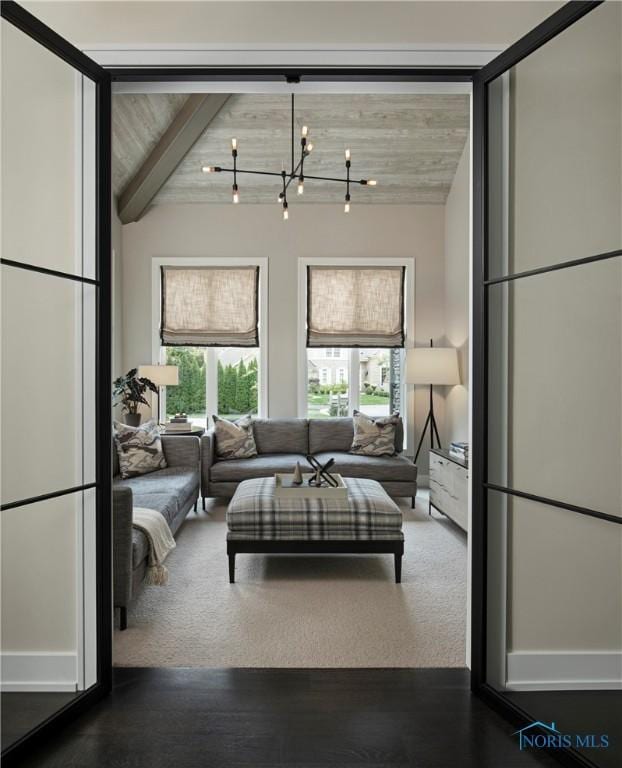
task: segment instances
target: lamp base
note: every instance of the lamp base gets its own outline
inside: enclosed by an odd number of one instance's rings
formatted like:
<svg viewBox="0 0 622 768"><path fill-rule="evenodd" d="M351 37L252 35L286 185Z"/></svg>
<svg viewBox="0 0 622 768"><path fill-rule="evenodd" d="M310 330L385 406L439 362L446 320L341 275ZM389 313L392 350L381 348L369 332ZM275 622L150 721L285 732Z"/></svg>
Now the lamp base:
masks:
<svg viewBox="0 0 622 768"><path fill-rule="evenodd" d="M421 450L426 431L430 428L430 449L434 449L436 447L441 448L441 443L434 414L433 401L433 388L430 384L429 409L414 459L415 465ZM439 445L435 446L435 437L438 444Z"/></svg>

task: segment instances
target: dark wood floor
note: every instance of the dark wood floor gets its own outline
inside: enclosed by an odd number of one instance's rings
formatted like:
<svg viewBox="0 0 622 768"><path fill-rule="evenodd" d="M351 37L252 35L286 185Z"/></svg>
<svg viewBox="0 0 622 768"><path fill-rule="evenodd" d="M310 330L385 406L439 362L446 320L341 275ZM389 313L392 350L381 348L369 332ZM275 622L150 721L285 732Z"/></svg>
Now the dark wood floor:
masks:
<svg viewBox="0 0 622 768"><path fill-rule="evenodd" d="M565 733L579 733L608 734L610 747L595 753L594 749L577 750L603 768L619 768L622 764L622 690L576 690L574 691L554 691L506 692L507 697L523 710L530 713L534 720L538 719L546 723L555 722L558 728Z"/></svg>
<svg viewBox="0 0 622 768"><path fill-rule="evenodd" d="M30 731L76 698L79 694L55 692L46 693L40 692L1 692L0 697L1 721L0 742L3 750L20 739Z"/></svg>
<svg viewBox="0 0 622 768"><path fill-rule="evenodd" d="M521 768L558 765L549 758L519 751L512 728L469 692L466 670L294 670L116 669L114 693L91 710L54 741L22 763L23 768L211 768L251 766L338 767L368 766L434 768Z"/></svg>

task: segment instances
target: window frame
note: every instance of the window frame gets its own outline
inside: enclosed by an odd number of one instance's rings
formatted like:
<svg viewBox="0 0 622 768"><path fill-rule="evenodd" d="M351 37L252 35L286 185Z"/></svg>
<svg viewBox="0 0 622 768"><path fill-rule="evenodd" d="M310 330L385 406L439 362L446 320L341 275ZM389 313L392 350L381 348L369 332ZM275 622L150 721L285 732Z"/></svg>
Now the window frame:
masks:
<svg viewBox="0 0 622 768"><path fill-rule="evenodd" d="M191 267L203 266L214 267L239 266L259 266L259 287L258 291L259 317L258 413L258 417L268 418L268 300L269 261L267 257L209 257L205 256L185 257L174 257L152 257L151 272L152 279L151 304L152 364L165 363L166 347L161 345L160 334L161 310L161 267L166 266ZM217 377L218 347L205 347L207 371L206 380L206 406L207 428L211 426L211 413L218 413L218 381ZM151 415L160 419L166 412L166 388L163 388L160 400L160 413L156 413L157 405L152 401ZM215 403L215 407L211 408L209 403Z"/></svg>
<svg viewBox="0 0 622 768"><path fill-rule="evenodd" d="M405 338L402 359L401 384L402 417L405 425L405 452L415 448L411 444L414 425L414 391L411 386L408 392L405 380L405 361L407 349L414 346L415 330L415 286L416 256L407 257L299 257L298 262L298 363L297 389L298 417L307 419L307 349L306 344L307 266L400 266L406 269L404 286ZM348 384L350 395L348 405L349 413L359 408L360 373L359 355L361 351L357 348L350 348L350 355L340 357L346 363L348 370Z"/></svg>

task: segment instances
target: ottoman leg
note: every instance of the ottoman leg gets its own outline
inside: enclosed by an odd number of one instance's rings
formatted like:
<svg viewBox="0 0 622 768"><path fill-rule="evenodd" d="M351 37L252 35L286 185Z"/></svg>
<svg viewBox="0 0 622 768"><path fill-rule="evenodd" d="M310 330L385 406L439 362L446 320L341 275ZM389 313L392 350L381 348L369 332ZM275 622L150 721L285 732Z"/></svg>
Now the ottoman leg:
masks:
<svg viewBox="0 0 622 768"><path fill-rule="evenodd" d="M229 571L229 583L233 584L235 581L235 553L228 553Z"/></svg>
<svg viewBox="0 0 622 768"><path fill-rule="evenodd" d="M401 573L402 555L401 551L400 553L396 552L394 553L395 569L395 583L397 584L401 583Z"/></svg>

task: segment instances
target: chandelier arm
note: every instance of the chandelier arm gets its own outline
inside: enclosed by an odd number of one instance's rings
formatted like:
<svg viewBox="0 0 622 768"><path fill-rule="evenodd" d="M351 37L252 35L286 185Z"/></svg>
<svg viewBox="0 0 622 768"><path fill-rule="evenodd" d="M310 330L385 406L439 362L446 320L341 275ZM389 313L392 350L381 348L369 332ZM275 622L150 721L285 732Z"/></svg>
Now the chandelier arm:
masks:
<svg viewBox="0 0 622 768"><path fill-rule="evenodd" d="M236 174L247 174L262 175L278 177L282 177L282 173L277 172L254 170L248 170L236 168ZM305 179L327 181L348 184L348 179L346 178L329 177L314 175L305 175ZM350 179L349 182L351 184L367 185L367 179ZM294 174L286 174L288 180L287 185L296 177L297 166L295 170ZM233 173L233 168L218 167L220 168L219 172Z"/></svg>

